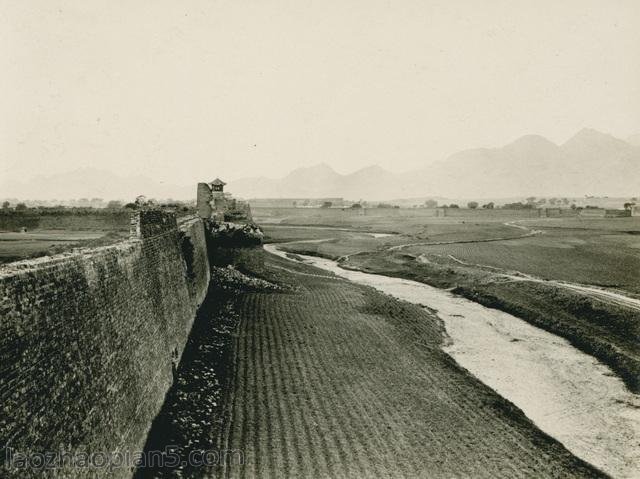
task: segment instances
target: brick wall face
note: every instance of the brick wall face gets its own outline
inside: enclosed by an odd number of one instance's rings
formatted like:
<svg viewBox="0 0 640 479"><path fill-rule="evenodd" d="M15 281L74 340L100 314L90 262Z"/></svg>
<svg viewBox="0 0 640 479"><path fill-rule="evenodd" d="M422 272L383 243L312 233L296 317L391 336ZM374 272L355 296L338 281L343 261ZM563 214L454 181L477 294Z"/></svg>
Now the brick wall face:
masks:
<svg viewBox="0 0 640 479"><path fill-rule="evenodd" d="M193 302L198 306L204 301L208 289L210 274L206 235L208 234L203 222L200 218L193 217L182 220L179 225L180 233L180 242L183 262L187 273L187 282ZM186 252L191 250L191 254Z"/></svg>
<svg viewBox="0 0 640 479"><path fill-rule="evenodd" d="M172 361L181 355L198 307L206 296L209 274L204 227L200 220L188 219L177 226L175 218L143 214L139 219L143 237L111 246L20 262L0 270L0 442L20 453L81 450L94 452L137 451L142 449L147 432L172 382ZM60 477L131 477L128 469L110 471L85 469L63 470L52 473ZM4 470L7 454L3 449L0 453L0 471L16 477L29 477L24 471L8 472Z"/></svg>

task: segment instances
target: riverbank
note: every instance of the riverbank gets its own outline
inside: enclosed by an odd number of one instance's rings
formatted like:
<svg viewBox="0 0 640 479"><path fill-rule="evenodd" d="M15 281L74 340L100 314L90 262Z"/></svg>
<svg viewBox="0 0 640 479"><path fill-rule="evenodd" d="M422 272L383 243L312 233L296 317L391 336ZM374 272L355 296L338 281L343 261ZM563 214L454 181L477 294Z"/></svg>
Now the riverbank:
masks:
<svg viewBox="0 0 640 479"><path fill-rule="evenodd" d="M279 231L270 231L269 234L285 241L299 241L283 247L290 252L339 260L344 268L414 280L440 288L453 289L461 296L509 313L568 340L576 347L608 365L620 376L631 391L640 393L640 306L637 297L630 292L606 289L560 281L548 281L515 271L463 261L449 254L438 245L416 246L415 239L403 235L381 241L367 240L356 234L338 236L331 229L325 232L325 242L310 243L306 238L320 238L322 233L305 231L300 226L294 235L284 235ZM521 255L546 245L548 250L554 242L543 234L530 239L492 242L493 248L506 248L505 243L523 248ZM463 252L465 246L476 248L478 244L485 244L488 233L496 235L487 225L481 227L475 244L468 236L468 230L446 241L463 241L468 243L454 245L457 251ZM571 241L559 238L557 246L562 250ZM574 271L581 269L580 265L573 265L572 275L581 276ZM602 269L603 265L592 266L590 262L584 268ZM617 278L624 282L630 276L626 273ZM537 266L539 258L535 257L531 259Z"/></svg>
<svg viewBox="0 0 640 479"><path fill-rule="evenodd" d="M640 452L637 448L637 441L640 436L640 398L626 389L620 380L613 375L610 369L573 347L565 341L518 318L494 309L487 308L447 291L409 280L341 268L336 262L318 257L295 255L294 259L319 267L355 282L371 286L394 297L433 309L444 322L450 340L443 348L459 364L487 385L521 409L541 429L563 443L570 451L616 477L633 478L640 468ZM289 258L292 254L275 252Z"/></svg>
<svg viewBox="0 0 640 479"><path fill-rule="evenodd" d="M340 264L344 267L377 274L414 280L439 288L452 289L455 293L489 307L498 309L523 319L536 326L560 336L582 351L592 355L610 367L620 376L631 391L640 393L640 351L638 347L640 335L640 323L637 311L581 293L534 281L520 280L510 280L499 272L464 265L443 256L410 255L399 252L364 252L350 257ZM290 247L291 251L304 252L299 249Z"/></svg>

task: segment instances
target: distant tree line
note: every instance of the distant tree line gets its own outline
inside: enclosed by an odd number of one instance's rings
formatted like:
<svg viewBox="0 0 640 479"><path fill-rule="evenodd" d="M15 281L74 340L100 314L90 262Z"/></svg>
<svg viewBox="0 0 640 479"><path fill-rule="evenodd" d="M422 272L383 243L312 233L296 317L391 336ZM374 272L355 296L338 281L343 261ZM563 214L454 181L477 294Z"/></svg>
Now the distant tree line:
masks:
<svg viewBox="0 0 640 479"><path fill-rule="evenodd" d="M195 204L170 199L163 202L158 202L153 199L147 199L143 196L139 196L135 201L127 203L117 200L112 200L102 204L100 207L90 206L46 205L39 204L30 206L27 202L19 201L14 204L7 200L3 201L1 212L3 214L29 214L50 215L61 214L59 215L106 214L111 214L146 208L156 208L173 210L178 213L187 213L195 211ZM82 203L80 200L75 203Z"/></svg>

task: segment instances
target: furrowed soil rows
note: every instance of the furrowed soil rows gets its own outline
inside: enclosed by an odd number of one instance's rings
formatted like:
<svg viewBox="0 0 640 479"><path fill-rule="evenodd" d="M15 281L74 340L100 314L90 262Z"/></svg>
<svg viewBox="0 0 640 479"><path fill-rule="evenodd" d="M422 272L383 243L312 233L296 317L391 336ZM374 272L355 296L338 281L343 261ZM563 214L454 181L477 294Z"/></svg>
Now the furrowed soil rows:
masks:
<svg viewBox="0 0 640 479"><path fill-rule="evenodd" d="M238 296L234 310L241 316L236 339L236 361L233 378L232 404L228 406L226 448L244 450L245 465L226 466L224 476L236 478L265 477L599 477L601 473L568 453L561 445L538 430L520 411L463 370L441 350L444 329L437 317L417 306L404 303L305 265L290 262L255 249L249 261L238 265L243 271L277 283L296 286L283 292L254 291Z"/></svg>

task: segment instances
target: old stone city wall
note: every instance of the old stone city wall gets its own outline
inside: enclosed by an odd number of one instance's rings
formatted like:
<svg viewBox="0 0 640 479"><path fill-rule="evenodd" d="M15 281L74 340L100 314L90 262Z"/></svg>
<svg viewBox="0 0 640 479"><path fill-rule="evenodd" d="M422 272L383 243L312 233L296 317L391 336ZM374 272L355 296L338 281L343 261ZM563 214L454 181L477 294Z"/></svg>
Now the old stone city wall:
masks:
<svg viewBox="0 0 640 479"><path fill-rule="evenodd" d="M25 471L7 471L8 459L47 452L101 451L107 453L142 450L149 428L172 382L172 367L179 361L198 308L208 291L209 267L203 221L193 217L177 222L175 216L157 211L140 211L132 219L130 240L109 246L84 250L10 264L0 269L0 473L29 478ZM52 475L60 477L131 477L128 469L112 471L73 468L54 471Z"/></svg>

